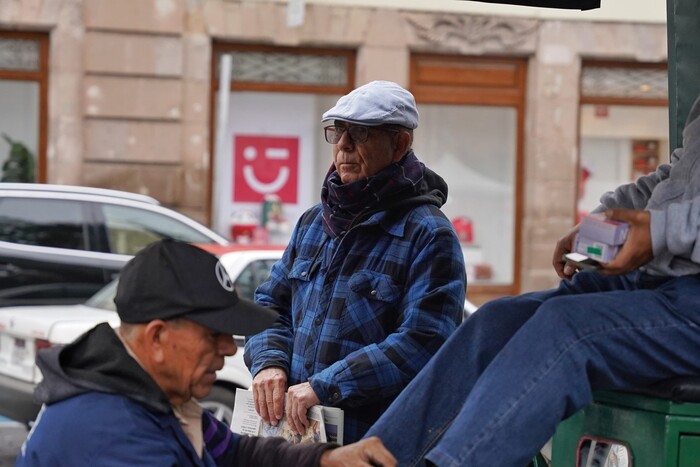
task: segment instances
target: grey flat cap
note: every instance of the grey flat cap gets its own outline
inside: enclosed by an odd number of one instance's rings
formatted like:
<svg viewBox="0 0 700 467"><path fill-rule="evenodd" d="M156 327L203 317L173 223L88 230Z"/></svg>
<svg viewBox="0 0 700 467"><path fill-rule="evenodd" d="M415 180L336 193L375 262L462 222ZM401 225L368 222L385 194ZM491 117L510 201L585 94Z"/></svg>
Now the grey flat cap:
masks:
<svg viewBox="0 0 700 467"><path fill-rule="evenodd" d="M376 126L384 124L394 124L413 129L418 127L419 117L414 96L408 91L394 82L384 81L373 81L352 91L338 100L335 106L323 114L322 121L337 120L369 126Z"/></svg>

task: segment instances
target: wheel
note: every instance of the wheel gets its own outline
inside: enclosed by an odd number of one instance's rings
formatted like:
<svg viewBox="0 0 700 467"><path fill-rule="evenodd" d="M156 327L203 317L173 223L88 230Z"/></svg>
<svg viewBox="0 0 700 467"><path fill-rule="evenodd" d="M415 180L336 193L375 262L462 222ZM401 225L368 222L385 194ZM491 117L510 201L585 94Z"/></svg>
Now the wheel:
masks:
<svg viewBox="0 0 700 467"><path fill-rule="evenodd" d="M217 419L229 425L230 425L232 416L235 399L235 391L221 386L213 386L211 391L208 396L200 400L200 404L207 410L211 412Z"/></svg>

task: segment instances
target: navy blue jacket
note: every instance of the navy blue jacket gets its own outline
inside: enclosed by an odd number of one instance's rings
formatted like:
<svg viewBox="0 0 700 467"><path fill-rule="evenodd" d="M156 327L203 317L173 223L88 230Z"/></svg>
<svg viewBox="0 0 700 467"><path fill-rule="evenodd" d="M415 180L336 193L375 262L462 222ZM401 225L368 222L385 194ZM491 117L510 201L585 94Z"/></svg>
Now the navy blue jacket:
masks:
<svg viewBox="0 0 700 467"><path fill-rule="evenodd" d="M108 324L102 323L67 346L60 346L40 352L36 361L45 377L35 391L35 397L44 405L18 456L17 466L79 467L84 466L176 466L180 467L247 466L318 466L322 453L334 446L327 444L292 445L281 438L261 438L236 435L206 411L202 416L202 431L205 444L203 456L199 457L174 414L166 395L155 382L128 353L115 333Z"/></svg>

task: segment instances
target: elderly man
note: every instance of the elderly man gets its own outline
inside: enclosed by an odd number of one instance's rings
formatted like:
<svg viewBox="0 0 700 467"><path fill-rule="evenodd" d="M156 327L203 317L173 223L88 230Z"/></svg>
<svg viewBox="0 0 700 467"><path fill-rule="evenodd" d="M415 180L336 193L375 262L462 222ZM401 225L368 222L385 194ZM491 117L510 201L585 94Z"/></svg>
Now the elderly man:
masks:
<svg viewBox="0 0 700 467"><path fill-rule="evenodd" d="M123 269L115 301L122 325L116 332L106 323L97 326L70 344L41 352L37 360L45 377L35 394L45 404L18 457L17 466L109 466L113 465L194 466L278 465L323 466L393 464L393 459L376 439L337 449L328 444L291 445L281 438L243 437L233 434L194 400L208 394L226 357L237 352L232 334L252 334L275 322L276 313L238 298L225 270L214 256L189 244L165 240L150 245L135 256Z"/></svg>
<svg viewBox="0 0 700 467"><path fill-rule="evenodd" d="M443 179L422 164L412 150L413 131L420 120L412 94L393 82L375 81L360 87L338 100L337 104L323 115L325 140L332 145L333 162L323 182L320 203L301 215L282 260L273 267L269 278L257 291L256 302L279 312L281 317L275 326L247 340L245 358L254 376L253 389L256 408L262 418L274 424L286 413L291 426L301 433L307 425L306 410L316 404L341 407L345 412L345 443L358 440L437 350L461 321L466 285L465 268L459 243L450 222L440 210L447 197L447 186Z"/></svg>

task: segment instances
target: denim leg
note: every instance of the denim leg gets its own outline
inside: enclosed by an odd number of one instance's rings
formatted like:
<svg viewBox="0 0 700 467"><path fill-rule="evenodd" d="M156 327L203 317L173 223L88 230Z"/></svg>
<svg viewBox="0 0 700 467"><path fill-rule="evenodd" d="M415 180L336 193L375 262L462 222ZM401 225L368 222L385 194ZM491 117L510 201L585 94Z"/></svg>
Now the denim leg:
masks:
<svg viewBox="0 0 700 467"><path fill-rule="evenodd" d="M460 411L477 378L518 329L530 318L544 301L554 296L594 289L607 288L608 278L599 283L594 276L581 275L582 280L589 276L589 281L562 282L558 289L496 300L483 306L462 324L373 426L365 436L378 436L399 461L400 466L423 465L423 456L437 441Z"/></svg>
<svg viewBox="0 0 700 467"><path fill-rule="evenodd" d="M617 389L638 387L676 375L698 374L700 370L700 329L696 323L700 314L700 280L695 275L670 281L654 290L631 290L549 297L513 336L485 369L467 396L461 395L462 406L459 413L426 458L438 466L479 466L522 467L553 434L559 421L590 403L594 389ZM449 393L453 386L447 377L439 391ZM454 366L449 373L465 371Z"/></svg>

